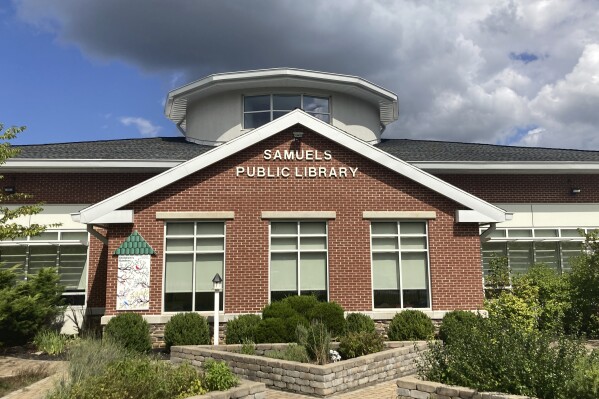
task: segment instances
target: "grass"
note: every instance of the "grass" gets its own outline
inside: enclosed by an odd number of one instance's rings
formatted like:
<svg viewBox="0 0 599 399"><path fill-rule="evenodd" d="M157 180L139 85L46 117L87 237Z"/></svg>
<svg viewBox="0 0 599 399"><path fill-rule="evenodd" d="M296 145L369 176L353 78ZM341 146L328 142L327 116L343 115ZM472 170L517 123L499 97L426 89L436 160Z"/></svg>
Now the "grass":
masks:
<svg viewBox="0 0 599 399"><path fill-rule="evenodd" d="M40 380L49 376L50 374L45 366L39 366L35 368L19 370L14 376L0 378L0 397L7 395L9 393L30 385Z"/></svg>

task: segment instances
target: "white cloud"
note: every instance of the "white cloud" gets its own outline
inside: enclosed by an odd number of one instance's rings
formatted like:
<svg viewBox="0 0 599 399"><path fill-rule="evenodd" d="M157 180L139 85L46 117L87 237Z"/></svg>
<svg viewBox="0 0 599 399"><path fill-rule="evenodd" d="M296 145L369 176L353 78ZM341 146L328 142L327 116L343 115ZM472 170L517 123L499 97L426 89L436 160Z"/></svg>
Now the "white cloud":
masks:
<svg viewBox="0 0 599 399"><path fill-rule="evenodd" d="M257 0L250 6L235 0L208 1L180 0L175 8L171 3L154 0L83 2L79 0L14 0L20 18L38 28L53 32L59 42L75 44L88 57L125 62L164 76L165 89L194 80L211 73L286 66L359 75L399 94L400 120L389 126L385 136L497 143L511 142L518 126L538 126L546 131L537 136L539 145L599 149L599 139L594 138L599 121L597 87L599 32L599 2L582 0L514 0L434 2L367 0L294 1L290 0L269 1ZM163 109L156 107L156 121Z"/></svg>
<svg viewBox="0 0 599 399"><path fill-rule="evenodd" d="M542 143L543 135L546 130L542 128L537 128L530 130L523 135L519 140L510 144L520 146L526 146L531 147L538 146Z"/></svg>
<svg viewBox="0 0 599 399"><path fill-rule="evenodd" d="M148 120L144 118L140 117L122 117L118 120L124 125L127 126L131 126L135 127L142 136L152 137L156 137L162 128L159 126L153 124Z"/></svg>

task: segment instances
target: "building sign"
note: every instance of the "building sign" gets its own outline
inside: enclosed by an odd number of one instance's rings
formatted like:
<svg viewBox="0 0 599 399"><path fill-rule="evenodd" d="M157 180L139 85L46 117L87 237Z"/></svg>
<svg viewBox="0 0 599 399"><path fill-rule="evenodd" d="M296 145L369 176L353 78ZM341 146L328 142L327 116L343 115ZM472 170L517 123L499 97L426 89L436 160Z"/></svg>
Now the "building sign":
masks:
<svg viewBox="0 0 599 399"><path fill-rule="evenodd" d="M327 162L332 160L332 154L330 150L318 151L320 150L272 150L268 149L263 152L263 159L273 163L273 166L240 166L236 167L236 177L265 178L287 178L291 177L300 178L355 178L359 168L347 167L313 166L294 167L274 165L275 163L289 161L305 161L309 162L322 161Z"/></svg>
<svg viewBox="0 0 599 399"><path fill-rule="evenodd" d="M118 262L117 287L117 299L116 310L149 310L150 286L150 255L118 255Z"/></svg>

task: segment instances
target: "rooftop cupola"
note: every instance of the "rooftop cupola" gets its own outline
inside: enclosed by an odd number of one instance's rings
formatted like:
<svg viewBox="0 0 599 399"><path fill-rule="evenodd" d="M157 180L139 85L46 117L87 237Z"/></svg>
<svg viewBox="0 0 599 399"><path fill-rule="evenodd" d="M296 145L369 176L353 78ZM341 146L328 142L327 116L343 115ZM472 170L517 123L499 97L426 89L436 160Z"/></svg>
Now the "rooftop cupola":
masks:
<svg viewBox="0 0 599 399"><path fill-rule="evenodd" d="M396 94L359 77L329 73L286 68L271 69L215 74L185 85L169 92L165 108L165 115L175 123L189 141L216 146L248 132L295 109L302 109L310 115L329 123L366 142L375 143L379 141L386 126L398 119L398 104Z"/></svg>

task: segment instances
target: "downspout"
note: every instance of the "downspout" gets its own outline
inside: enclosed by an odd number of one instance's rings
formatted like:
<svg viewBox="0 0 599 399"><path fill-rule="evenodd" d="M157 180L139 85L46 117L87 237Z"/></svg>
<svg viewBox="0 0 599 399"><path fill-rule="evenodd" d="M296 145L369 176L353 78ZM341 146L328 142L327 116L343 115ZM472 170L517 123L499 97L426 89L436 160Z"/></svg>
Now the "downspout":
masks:
<svg viewBox="0 0 599 399"><path fill-rule="evenodd" d="M178 129L183 136L186 137L186 133L181 126L181 125L186 119L184 118L176 124L177 129Z"/></svg>
<svg viewBox="0 0 599 399"><path fill-rule="evenodd" d="M496 229L496 222L493 222L492 224L491 222L489 228L482 232L480 236L480 238L481 242L485 242L489 241L490 237L489 237Z"/></svg>

